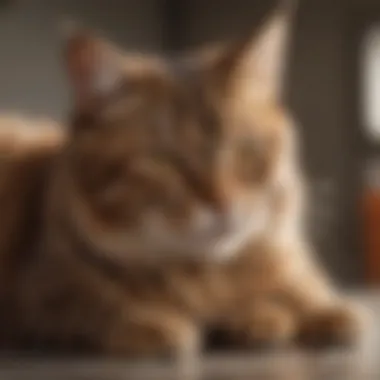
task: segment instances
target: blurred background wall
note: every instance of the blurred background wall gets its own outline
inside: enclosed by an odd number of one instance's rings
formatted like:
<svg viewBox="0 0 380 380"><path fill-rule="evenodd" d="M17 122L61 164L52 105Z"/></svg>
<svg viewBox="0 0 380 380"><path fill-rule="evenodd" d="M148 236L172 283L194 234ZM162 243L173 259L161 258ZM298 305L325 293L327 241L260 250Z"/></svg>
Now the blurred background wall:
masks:
<svg viewBox="0 0 380 380"><path fill-rule="evenodd" d="M66 86L60 60L62 45L62 39L59 32L62 20L71 19L102 33L117 43L129 48L152 50L160 47L162 39L161 12L159 1L153 0L111 0L107 1L97 0L10 0L0 2L0 108L5 109L24 110L28 112L47 114L64 120L68 103Z"/></svg>
<svg viewBox="0 0 380 380"><path fill-rule="evenodd" d="M365 280L365 268L368 263L362 240L361 205L363 168L370 154L377 154L377 148L365 140L359 115L358 83L359 77L360 38L367 25L380 19L380 0L302 0L295 26L295 39L289 67L289 84L287 98L298 122L302 138L303 161L311 186L313 236L322 259L336 276L352 285ZM50 115L64 121L68 104L68 96L60 61L60 39L57 26L62 16L68 16L97 30L126 48L150 51L176 50L211 41L234 37L249 31L273 7L274 1L264 0L96 0L10 0L0 2L0 109Z"/></svg>

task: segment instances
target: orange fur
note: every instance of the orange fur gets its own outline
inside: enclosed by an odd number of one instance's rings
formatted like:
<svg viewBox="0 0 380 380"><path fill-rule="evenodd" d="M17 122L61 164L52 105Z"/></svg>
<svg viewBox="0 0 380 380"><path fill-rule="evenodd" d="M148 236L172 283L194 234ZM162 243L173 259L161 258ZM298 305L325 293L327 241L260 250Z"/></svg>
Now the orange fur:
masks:
<svg viewBox="0 0 380 380"><path fill-rule="evenodd" d="M9 318L16 326L11 337L51 343L70 348L84 346L106 354L129 355L156 354L172 351L182 354L196 349L209 330L220 330L231 345L247 346L296 340L318 342L355 339L360 326L358 317L341 298L312 257L302 230L302 178L298 163L295 126L280 101L280 65L268 64L283 61L282 46L288 27L286 14L280 13L269 20L260 33L245 43L209 56L172 63L147 57L137 59L124 56L104 42L80 33L73 35L67 46L67 61L75 98L74 116L67 135L52 140L49 133L42 131L26 141L23 132L1 137L0 146L10 150L12 159L21 155L25 164L33 166L35 154L44 158L41 166L20 180L18 169L4 177L11 187L32 186L41 169L48 185L38 193L31 190L20 195L12 190L12 200L0 197L3 206L16 207L18 211L9 211L18 224L31 193L41 202L42 226L27 265L17 267L12 295L7 297ZM3 220L2 234L13 228L13 219ZM4 247L4 259L10 255ZM10 244L6 238L0 244Z"/></svg>

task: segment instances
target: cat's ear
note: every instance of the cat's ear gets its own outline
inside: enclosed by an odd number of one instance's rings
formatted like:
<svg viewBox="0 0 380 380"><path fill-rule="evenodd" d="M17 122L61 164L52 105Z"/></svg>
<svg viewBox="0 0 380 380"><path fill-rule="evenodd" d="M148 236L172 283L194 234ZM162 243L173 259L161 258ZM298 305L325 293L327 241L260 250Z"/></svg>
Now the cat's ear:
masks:
<svg viewBox="0 0 380 380"><path fill-rule="evenodd" d="M117 87L120 83L123 77L123 68L121 55L111 46L101 39L93 36L87 31L75 29L70 31L66 37L66 41L64 55L66 70L75 100L78 106L85 106L91 104L94 100L111 94Z"/></svg>
<svg viewBox="0 0 380 380"><path fill-rule="evenodd" d="M277 99L282 96L283 87L289 47L290 38L296 5L296 0L282 0L272 14L263 22L261 26L253 35L230 48L226 53L223 64L225 70L229 71L225 76L230 78L233 86L230 90L237 91L233 96L246 96L261 99Z"/></svg>

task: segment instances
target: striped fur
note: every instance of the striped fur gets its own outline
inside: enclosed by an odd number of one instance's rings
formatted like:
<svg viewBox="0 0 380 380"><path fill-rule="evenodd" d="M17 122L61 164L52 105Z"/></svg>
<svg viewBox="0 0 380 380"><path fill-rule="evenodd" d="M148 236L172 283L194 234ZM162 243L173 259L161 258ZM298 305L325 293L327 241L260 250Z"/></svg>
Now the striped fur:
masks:
<svg viewBox="0 0 380 380"><path fill-rule="evenodd" d="M342 299L314 260L302 231L302 178L299 167L295 126L280 101L279 78L281 67L283 42L288 26L285 13L268 20L261 32L243 44L174 63L182 69L174 71L165 59L124 55L103 41L78 32L68 42L66 54L74 101L72 122L65 133L49 133L43 129L30 135L23 127L0 137L1 175L0 201L2 208L1 226L3 317L9 341L38 343L69 349L85 348L108 355L142 355L190 352L217 329L227 343L244 347L297 340L311 342L350 341L356 338L360 325L356 311ZM30 244L14 248L20 236L27 236L24 220L34 221ZM9 131L13 122L4 121Z"/></svg>

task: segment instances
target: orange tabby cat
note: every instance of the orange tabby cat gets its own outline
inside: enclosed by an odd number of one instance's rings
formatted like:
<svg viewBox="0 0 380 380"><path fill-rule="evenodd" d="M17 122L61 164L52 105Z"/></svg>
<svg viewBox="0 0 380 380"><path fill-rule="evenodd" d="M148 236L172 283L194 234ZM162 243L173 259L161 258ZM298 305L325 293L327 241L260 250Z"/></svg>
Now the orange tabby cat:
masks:
<svg viewBox="0 0 380 380"><path fill-rule="evenodd" d="M53 343L61 347L77 347L81 344L104 354L123 355L161 354L170 351L185 353L197 348L210 330L219 329L230 344L249 347L258 344L281 343L299 340L308 343L353 342L361 327L357 313L337 293L313 259L302 231L302 180L298 165L295 127L280 99L290 18L290 12L280 8L253 37L237 44L170 61L157 57L125 55L104 41L78 31L70 38L66 48L67 68L76 103L67 136L58 138L48 154L50 169L42 168L48 185L41 197L44 201L43 226L36 251L30 254L26 265L17 265L12 296L7 297L11 322L8 328L14 341L18 338Z"/></svg>

